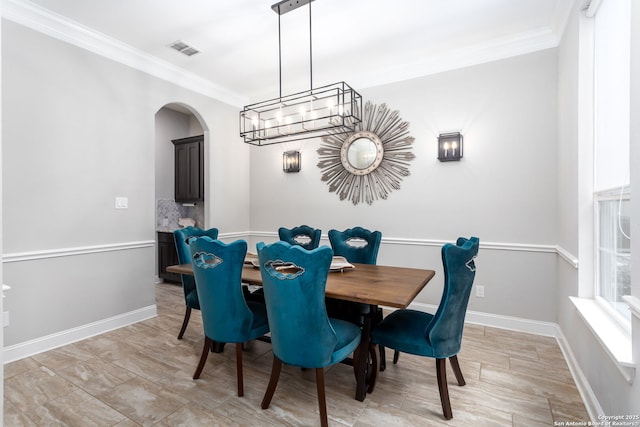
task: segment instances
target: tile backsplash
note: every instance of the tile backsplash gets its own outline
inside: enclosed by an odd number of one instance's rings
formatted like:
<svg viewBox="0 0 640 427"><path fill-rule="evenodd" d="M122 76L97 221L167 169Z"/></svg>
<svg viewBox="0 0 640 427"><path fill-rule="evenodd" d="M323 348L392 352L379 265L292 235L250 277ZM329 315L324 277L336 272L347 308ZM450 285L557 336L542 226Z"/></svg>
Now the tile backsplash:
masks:
<svg viewBox="0 0 640 427"><path fill-rule="evenodd" d="M171 199L156 199L156 228L160 230L172 230L180 227L177 221L181 218L193 218L196 222L196 227L204 228L204 207L202 203L199 203L194 206L185 206L181 203L178 203Z"/></svg>

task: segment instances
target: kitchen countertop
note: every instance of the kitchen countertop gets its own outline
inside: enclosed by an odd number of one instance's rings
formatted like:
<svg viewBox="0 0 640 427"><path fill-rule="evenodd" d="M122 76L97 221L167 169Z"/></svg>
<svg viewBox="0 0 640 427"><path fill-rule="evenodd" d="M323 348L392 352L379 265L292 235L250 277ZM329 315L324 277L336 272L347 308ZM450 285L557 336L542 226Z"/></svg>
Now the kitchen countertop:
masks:
<svg viewBox="0 0 640 427"><path fill-rule="evenodd" d="M160 227L156 229L156 232L171 233L175 232L173 231L175 230L179 228L179 227Z"/></svg>

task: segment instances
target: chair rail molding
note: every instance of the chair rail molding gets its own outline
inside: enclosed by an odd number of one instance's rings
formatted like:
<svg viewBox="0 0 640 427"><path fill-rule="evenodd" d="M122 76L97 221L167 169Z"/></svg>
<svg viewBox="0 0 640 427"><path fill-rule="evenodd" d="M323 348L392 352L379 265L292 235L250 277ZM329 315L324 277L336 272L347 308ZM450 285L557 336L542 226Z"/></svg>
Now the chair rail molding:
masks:
<svg viewBox="0 0 640 427"><path fill-rule="evenodd" d="M565 261L571 265L576 269L578 269L579 263L579 261L577 257L576 257L568 251L561 246L556 246L556 250L559 256Z"/></svg>
<svg viewBox="0 0 640 427"><path fill-rule="evenodd" d="M554 253L576 268L578 265L578 259L561 247L556 245L547 245L520 243L488 242L482 242L479 250L493 250L512 251ZM415 246L440 247L446 243L451 243L456 241L454 240L428 239L407 238L401 237L385 237L383 234L381 244ZM277 232L267 231L250 231L250 236L256 238L272 238L277 240L279 238ZM324 233L321 238L322 241L328 241L328 235Z"/></svg>
<svg viewBox="0 0 640 427"><path fill-rule="evenodd" d="M154 247L155 245L155 240L148 240L146 241L139 241L87 246L67 248L61 248L35 251L11 253L4 253L2 256L2 262L7 263L36 260L42 259L81 255L106 252L127 250Z"/></svg>

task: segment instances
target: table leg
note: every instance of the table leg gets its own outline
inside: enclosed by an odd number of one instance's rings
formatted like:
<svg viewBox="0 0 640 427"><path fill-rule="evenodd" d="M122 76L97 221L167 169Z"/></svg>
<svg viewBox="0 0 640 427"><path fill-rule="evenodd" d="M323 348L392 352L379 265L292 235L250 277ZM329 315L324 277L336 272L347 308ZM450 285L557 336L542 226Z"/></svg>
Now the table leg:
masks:
<svg viewBox="0 0 640 427"><path fill-rule="evenodd" d="M364 401L368 388L373 389L367 382L367 369L372 323L372 313L376 313L377 309L377 305L370 305L370 313L364 316L364 321L362 330L361 341L357 351L358 355L357 360L354 360L356 368L356 400L360 401ZM370 377L375 381L375 376ZM375 365L372 369L378 369Z"/></svg>

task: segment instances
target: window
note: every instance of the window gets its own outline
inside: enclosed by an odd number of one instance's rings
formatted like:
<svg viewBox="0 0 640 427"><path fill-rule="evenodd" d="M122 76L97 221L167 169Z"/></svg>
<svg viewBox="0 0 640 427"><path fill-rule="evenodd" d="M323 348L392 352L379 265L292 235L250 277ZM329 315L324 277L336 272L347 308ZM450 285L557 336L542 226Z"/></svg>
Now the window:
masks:
<svg viewBox="0 0 640 427"><path fill-rule="evenodd" d="M595 250L596 264L595 290L596 300L610 310L612 315L629 328L631 322L629 309L621 296L630 294L630 209L630 98L630 0L601 0L594 18L593 56L594 60L594 168Z"/></svg>
<svg viewBox="0 0 640 427"><path fill-rule="evenodd" d="M631 295L631 266L630 233L630 198L628 187L615 191L596 193L596 200L597 210L596 215L598 227L597 234L597 280L598 288L596 294L603 303L611 308L614 316L619 317L623 322L630 322L631 316L628 305L622 300L622 295Z"/></svg>

